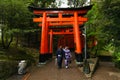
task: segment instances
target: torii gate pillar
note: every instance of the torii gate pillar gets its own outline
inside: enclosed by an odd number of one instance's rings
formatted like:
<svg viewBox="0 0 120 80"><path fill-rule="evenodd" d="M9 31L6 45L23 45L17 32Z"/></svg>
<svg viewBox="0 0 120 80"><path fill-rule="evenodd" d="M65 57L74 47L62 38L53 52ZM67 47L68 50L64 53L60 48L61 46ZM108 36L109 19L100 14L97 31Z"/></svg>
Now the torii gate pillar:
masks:
<svg viewBox="0 0 120 80"><path fill-rule="evenodd" d="M39 55L39 62L45 62L46 60L46 56L47 52L45 51L47 51L46 48L47 39L46 41L47 35L46 37L47 33L46 35L47 31L46 28L47 30L46 26L47 28L46 23L46 13L43 13L42 25L41 38L41 42L40 46L41 44L40 49L40 54L42 55Z"/></svg>
<svg viewBox="0 0 120 80"><path fill-rule="evenodd" d="M75 42L74 40L76 46L76 50L75 53L76 51L75 55L76 53L76 58L77 62L83 62L82 52L82 48L81 45L82 47L81 42L81 36L80 38L81 31L79 30L80 28L79 29L78 18L78 13L76 12L74 12L74 23L73 28L74 26L73 30L74 28L74 38Z"/></svg>

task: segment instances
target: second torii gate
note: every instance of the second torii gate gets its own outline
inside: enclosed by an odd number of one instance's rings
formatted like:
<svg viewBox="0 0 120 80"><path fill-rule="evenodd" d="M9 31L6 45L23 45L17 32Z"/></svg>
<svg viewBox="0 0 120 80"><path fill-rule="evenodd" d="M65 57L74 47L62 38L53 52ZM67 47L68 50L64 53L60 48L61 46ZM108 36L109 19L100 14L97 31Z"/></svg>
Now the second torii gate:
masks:
<svg viewBox="0 0 120 80"><path fill-rule="evenodd" d="M47 60L52 57L53 49L52 51L53 43L53 35L58 35L69 34L73 35L75 47L76 60L77 62L81 62L83 61L82 54L82 48L81 37L79 37L83 34L82 33L80 29L80 26L84 24L88 19L85 17L83 17L88 11L89 10L92 8L92 5L89 6L77 8L44 8L32 7L33 11L34 14L38 16L34 18L33 19L34 22L38 22L40 27L42 28L41 35L40 51L39 62L42 63L40 62L45 62ZM55 27L56 29L56 30L54 29ZM62 28L59 28L60 27ZM68 28L65 28L66 27Z"/></svg>

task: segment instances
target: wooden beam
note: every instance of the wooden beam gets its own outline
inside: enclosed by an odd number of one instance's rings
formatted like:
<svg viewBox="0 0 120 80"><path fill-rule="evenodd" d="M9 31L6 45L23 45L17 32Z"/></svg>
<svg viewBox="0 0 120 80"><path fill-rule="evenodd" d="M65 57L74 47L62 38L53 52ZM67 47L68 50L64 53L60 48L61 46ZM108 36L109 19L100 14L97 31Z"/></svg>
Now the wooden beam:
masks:
<svg viewBox="0 0 120 80"><path fill-rule="evenodd" d="M46 21L49 22L54 22L52 23L59 22L73 22L74 21L74 17L66 18L60 17L62 18L57 17L59 18L53 18L47 17ZM87 20L87 18L79 16L78 18L78 22L86 22ZM33 18L33 22L42 22L43 18L41 17L39 18Z"/></svg>

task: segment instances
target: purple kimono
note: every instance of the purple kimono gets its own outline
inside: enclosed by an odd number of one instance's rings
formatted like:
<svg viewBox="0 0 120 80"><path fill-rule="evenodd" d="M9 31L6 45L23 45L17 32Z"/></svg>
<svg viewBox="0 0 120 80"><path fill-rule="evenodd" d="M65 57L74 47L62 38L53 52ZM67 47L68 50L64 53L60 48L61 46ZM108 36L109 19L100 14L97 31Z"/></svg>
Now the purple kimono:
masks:
<svg viewBox="0 0 120 80"><path fill-rule="evenodd" d="M64 49L65 55L65 65L67 69L68 67L68 65L71 61L71 56L72 58L71 53L69 49Z"/></svg>

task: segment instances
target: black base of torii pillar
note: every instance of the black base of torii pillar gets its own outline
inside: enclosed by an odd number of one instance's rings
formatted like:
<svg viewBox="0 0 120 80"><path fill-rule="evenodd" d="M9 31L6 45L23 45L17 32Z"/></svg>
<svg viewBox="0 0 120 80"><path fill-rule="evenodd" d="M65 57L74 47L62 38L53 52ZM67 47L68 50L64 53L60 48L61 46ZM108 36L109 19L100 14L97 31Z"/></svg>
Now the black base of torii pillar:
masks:
<svg viewBox="0 0 120 80"><path fill-rule="evenodd" d="M48 60L52 58L52 53L48 53L50 54L47 53L45 54L39 54L39 63L44 63Z"/></svg>
<svg viewBox="0 0 120 80"><path fill-rule="evenodd" d="M81 53L77 54L79 53L75 53L76 63L76 64L81 65L83 65L83 55Z"/></svg>

